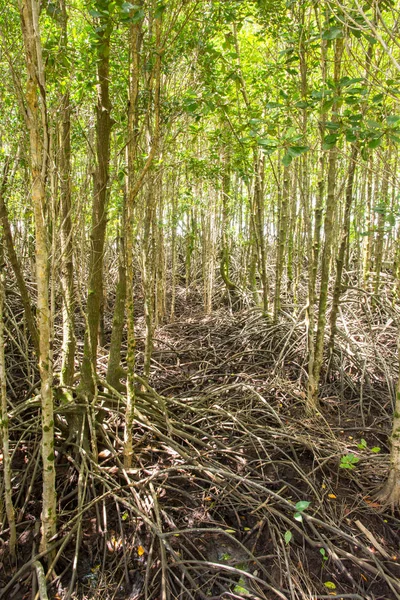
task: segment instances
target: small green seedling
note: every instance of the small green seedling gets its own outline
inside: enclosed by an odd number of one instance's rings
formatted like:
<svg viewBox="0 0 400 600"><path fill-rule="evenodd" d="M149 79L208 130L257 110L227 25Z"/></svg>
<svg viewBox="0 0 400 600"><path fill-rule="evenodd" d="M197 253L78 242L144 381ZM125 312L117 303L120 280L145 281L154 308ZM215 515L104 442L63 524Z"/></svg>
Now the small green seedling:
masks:
<svg viewBox="0 0 400 600"><path fill-rule="evenodd" d="M295 507L297 511L294 515L294 519L300 522L303 520L302 513L307 509L311 502L307 501L299 501L295 506Z"/></svg>
<svg viewBox="0 0 400 600"><path fill-rule="evenodd" d="M220 558L221 561L229 561L233 558L232 557L229 553L225 553L221 555Z"/></svg>
<svg viewBox="0 0 400 600"><path fill-rule="evenodd" d="M325 549L324 548L320 548L320 551L319 549L321 556L322 554L322 558L323 562L327 561L328 559L328 557Z"/></svg>
<svg viewBox="0 0 400 600"><path fill-rule="evenodd" d="M365 439L361 438L361 440L359 444L357 444L357 448L361 450L365 450L369 448ZM370 451L374 453L379 453L381 449L381 448L376 446L370 449ZM347 467L342 467L345 468L349 468Z"/></svg>
<svg viewBox="0 0 400 600"><path fill-rule="evenodd" d="M246 583L245 579L242 577L240 577L239 581L235 587L234 589L234 593L237 594L244 595L242 596L247 596L251 595L251 592L245 587Z"/></svg>
<svg viewBox="0 0 400 600"><path fill-rule="evenodd" d="M324 585L327 589L331 590L335 590L336 589L336 585L332 582L330 581L328 581L324 583Z"/></svg>
<svg viewBox="0 0 400 600"><path fill-rule="evenodd" d="M343 469L354 469L356 464L358 463L360 459L353 454L351 453L341 457L340 465L338 466Z"/></svg>
<svg viewBox="0 0 400 600"><path fill-rule="evenodd" d="M289 544L293 536L291 531L289 530L287 530L284 535L284 539L287 545L288 544Z"/></svg>

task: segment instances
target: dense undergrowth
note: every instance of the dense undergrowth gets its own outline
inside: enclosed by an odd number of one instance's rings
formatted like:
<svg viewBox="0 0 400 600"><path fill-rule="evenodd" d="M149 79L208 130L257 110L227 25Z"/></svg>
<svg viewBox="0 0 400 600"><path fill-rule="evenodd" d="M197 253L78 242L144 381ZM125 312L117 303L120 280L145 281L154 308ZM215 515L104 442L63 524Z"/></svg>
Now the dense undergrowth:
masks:
<svg viewBox="0 0 400 600"><path fill-rule="evenodd" d="M254 307L231 312L222 287L216 289L214 314L204 317L199 289L194 285L189 291L178 290L176 322L162 325L156 330L150 382L138 379L134 445L134 468L126 470L121 461L125 395L105 386L106 351L99 353L99 384L96 402L106 416L97 428L98 461L83 441L66 436L66 418L82 402L74 390L69 403L64 397L57 405L56 467L59 516L49 597L106 599L229 598L301 599L320 598L388 599L400 597L398 554L400 520L380 506L375 496L388 470L387 442L396 376L396 323L399 312L388 292L378 299L349 287L343 297L337 347L332 364L325 367L319 416L305 419L304 406L306 383L306 324L303 311L283 306L280 322L274 325ZM9 343L10 433L12 441L13 494L18 518L18 565L12 566L7 553L7 530L3 522L1 553L0 598L39 598L32 566L38 555L38 526L41 508L40 419L38 391L20 325L17 294L7 295ZM142 317L138 316L138 374L143 356ZM90 413L91 407L81 404L80 411Z"/></svg>

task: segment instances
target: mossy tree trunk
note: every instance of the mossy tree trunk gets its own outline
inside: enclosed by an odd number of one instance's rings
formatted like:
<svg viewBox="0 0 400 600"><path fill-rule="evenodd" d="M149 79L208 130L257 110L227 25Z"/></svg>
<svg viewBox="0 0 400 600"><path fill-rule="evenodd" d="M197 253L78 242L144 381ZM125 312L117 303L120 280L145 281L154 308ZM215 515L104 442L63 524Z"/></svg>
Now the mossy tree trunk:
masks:
<svg viewBox="0 0 400 600"><path fill-rule="evenodd" d="M336 184L336 171L338 150L335 144L329 151L327 186L327 196L324 226L324 245L322 257L320 290L314 355L313 374L311 384L309 387L306 405L306 409L309 414L313 414L317 410L319 403L319 386L320 376L323 360L326 314L333 242L334 230L334 218L337 201L335 190ZM341 90L339 86L341 67L341 62L343 51L343 39L337 39L335 43L334 60L334 83L337 95L332 108L332 121L337 121L338 99Z"/></svg>
<svg viewBox="0 0 400 600"><path fill-rule="evenodd" d="M42 57L38 15L39 7L37 0L20 0L20 11L27 72L26 97L26 119L29 130L30 142L31 193L35 224L35 246L37 297L37 320L39 333L39 368L41 384L42 436L41 448L42 453L43 486L41 519L42 523L40 550L47 551L51 538L56 534L56 504L54 438L53 394L52 386L53 380L53 368L51 358L51 320L49 300L49 275L48 271L49 259L46 214L47 210L46 195L46 181L48 146L48 134L44 66Z"/></svg>
<svg viewBox="0 0 400 600"><path fill-rule="evenodd" d="M122 391L126 388L120 383L120 379L125 376L125 372L121 367L121 350L125 320L126 288L126 266L125 262L126 258L125 246L126 224L125 210L126 198L126 191L124 191L124 205L122 211L120 230L118 233L118 244L117 248L118 254L118 279L116 289L116 295L113 316L112 328L110 344L109 359L107 369L107 380L111 386L120 391Z"/></svg>
<svg viewBox="0 0 400 600"><path fill-rule="evenodd" d="M15 247L12 230L9 219L5 196L6 189L5 185L7 178L7 172L9 168L9 162L7 162L4 174L4 180L0 196L0 216L3 232L3 239L4 245L7 250L8 257L12 267L24 309L24 314L28 330L35 348L37 357L39 357L39 336L31 303L31 300L22 269ZM15 169L19 159L19 151L16 157Z"/></svg>
<svg viewBox="0 0 400 600"><path fill-rule="evenodd" d="M254 150L254 175L255 179L254 183L253 202L253 211L255 227L254 226L255 235L258 251L258 262L262 285L262 304L264 316L268 314L269 306L269 282L267 270L267 263L265 225L264 187L264 157L256 150Z"/></svg>
<svg viewBox="0 0 400 600"><path fill-rule="evenodd" d="M276 324L278 320L281 304L281 300L282 278L284 269L285 259L286 240L288 236L289 199L289 187L290 183L289 174L289 167L285 166L283 172L283 181L281 202L279 207L278 222L277 254L275 276L275 284L274 307L273 319Z"/></svg>
<svg viewBox="0 0 400 600"><path fill-rule="evenodd" d="M4 309L5 291L4 278L4 239L3 232L0 231L1 236L0 239L0 443L3 454L3 470L4 492L5 506L7 519L10 530L9 543L9 550L12 561L14 562L16 558L16 544L17 540L15 514L12 496L12 482L11 459L9 443L9 427L7 397L6 364L5 359L5 346ZM2 181L0 185L0 203L2 200L6 186L8 170L8 160L5 165ZM0 498L0 507L3 501Z"/></svg>
<svg viewBox="0 0 400 600"><path fill-rule="evenodd" d="M96 119L96 154L97 162L94 175L94 182L90 244L89 268L86 319L86 325L83 360L81 368L82 386L89 399L94 395L96 382L96 368L101 308L103 300L103 266L105 235L106 231L110 152L110 140L112 124L109 88L110 78L110 41L112 26L112 22L109 17L103 16L99 20L97 54L97 75L98 79L97 90ZM103 8L104 0L98 0L99 7Z"/></svg>
<svg viewBox="0 0 400 600"><path fill-rule="evenodd" d="M75 310L74 291L73 239L71 189L71 118L70 95L68 90L62 95L60 111L61 116L59 148L60 206L61 228L61 276L63 300L62 311L63 328L62 353L61 384L72 386L74 378L75 342L74 325L75 321L74 314ZM62 43L63 52L67 52L68 47L67 16L65 0L61 0L60 4L61 10Z"/></svg>
<svg viewBox="0 0 400 600"><path fill-rule="evenodd" d="M238 298L237 295L237 286L232 280L230 276L231 248L230 232L231 210L231 183L230 160L230 155L227 149L223 155L222 165L223 163L222 184L221 194L222 204L221 227L221 248L220 273L228 294L231 306L236 306Z"/></svg>
<svg viewBox="0 0 400 600"><path fill-rule="evenodd" d="M373 158L371 156L368 162L367 172L366 201L366 214L365 231L366 235L364 239L363 254L363 282L364 288L367 288L369 284L371 265L372 248L373 240L373 232L374 222L372 206L373 194Z"/></svg>
<svg viewBox="0 0 400 600"><path fill-rule="evenodd" d="M312 219L307 220L308 238L308 299L307 308L308 330L308 372L307 401L308 411L313 412L313 407L315 395L318 384L315 378L315 373L314 369L315 361L315 315L316 285L320 254L321 238L321 230L323 217L325 182L325 171L326 163L325 154L322 148L325 131L326 115L322 114L319 129L321 140L321 150L319 160L319 172L318 176L316 200L314 210L314 227L312 228ZM328 46L327 41L321 39L321 72L323 85L326 85L328 62ZM302 174L303 190L308 187L308 172L305 166L303 166ZM318 7L315 5L316 16L320 31L322 34L322 29L319 18ZM311 212L310 200L305 200L306 210ZM305 163L307 159L305 155L304 159Z"/></svg>
<svg viewBox="0 0 400 600"><path fill-rule="evenodd" d="M390 436L390 464L388 477L384 486L379 495L383 504L389 506L394 510L400 506L400 375L396 387L396 393L391 435ZM398 341L398 347L399 367L400 365L400 335Z"/></svg>
<svg viewBox="0 0 400 600"><path fill-rule="evenodd" d="M133 237L134 213L136 198L143 185L144 179L153 162L159 147L160 121L161 64L163 51L161 45L162 21L161 17L154 19L155 25L155 58L153 70L153 76L154 88L149 90L153 97L153 105L154 117L150 152L139 175L137 174L138 134L138 105L140 66L140 50L142 38L141 23L134 23L131 27L131 55L128 116L128 184L127 197L125 258L127 281L126 279L127 295L126 305L127 315L127 380L126 384L127 394L127 401L124 434L124 464L127 468L131 467L133 458L133 436L132 432L135 406L135 372L136 360L135 353L136 349L134 301Z"/></svg>
<svg viewBox="0 0 400 600"><path fill-rule="evenodd" d="M353 144L351 153L348 171L345 198L345 204L341 240L339 251L336 262L336 275L334 287L331 313L330 316L330 337L328 347L328 351L329 355L328 364L330 364L334 348L335 338L337 330L337 319L340 303L340 298L342 290L342 277L346 250L349 242L350 228L350 220L353 197L353 189L356 166L356 161L358 153L358 146Z"/></svg>
<svg viewBox="0 0 400 600"><path fill-rule="evenodd" d="M388 147L385 153L383 161L383 178L378 206L378 218L375 245L374 270L375 271L374 288L374 293L376 296L379 292L381 280L381 275L384 251L385 227L385 223L387 215L388 203L389 175L390 147Z"/></svg>

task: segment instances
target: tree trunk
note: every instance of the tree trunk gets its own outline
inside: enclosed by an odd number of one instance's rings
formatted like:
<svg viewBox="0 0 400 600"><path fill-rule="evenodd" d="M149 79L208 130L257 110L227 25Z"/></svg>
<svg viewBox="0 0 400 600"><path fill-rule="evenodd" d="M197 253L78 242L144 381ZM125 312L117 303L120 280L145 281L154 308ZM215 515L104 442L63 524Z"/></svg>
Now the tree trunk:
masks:
<svg viewBox="0 0 400 600"><path fill-rule="evenodd" d="M379 495L379 497L383 504L389 506L393 509L400 507L400 375L397 382L396 391L395 406L392 426L392 430L390 438L390 466L387 480L382 490ZM399 367L400 365L400 337L399 335L398 344Z"/></svg>
<svg viewBox="0 0 400 600"><path fill-rule="evenodd" d="M268 315L269 303L269 285L266 261L266 250L264 224L265 220L264 215L264 160L255 149L254 154L254 171L255 175L254 190L254 211L255 231L258 249L259 268L261 276L263 296L263 311L264 315Z"/></svg>
<svg viewBox="0 0 400 600"><path fill-rule="evenodd" d="M25 320L36 352L36 355L39 359L39 337L31 304L31 299L25 281L21 266L15 249L11 226L9 221L7 207L5 201L5 195L7 175L9 165L7 161L3 181L2 188L0 191L0 217L2 222L3 232L3 238L18 287L24 309ZM16 167L18 159L18 154L16 160Z"/></svg>
<svg viewBox="0 0 400 600"><path fill-rule="evenodd" d="M126 194L124 192L124 203L121 228L118 244L118 280L117 284L111 336L109 358L107 370L107 380L111 386L122 392L126 388L120 382L121 377L126 375L121 366L121 350L125 320L126 288L126 267L125 262L126 258L125 245L126 218L125 216Z"/></svg>
<svg viewBox="0 0 400 600"><path fill-rule="evenodd" d="M3 454L3 467L4 489L5 506L8 524L10 529L9 546L9 550L12 561L14 562L16 557L16 540L17 542L15 515L12 497L12 482L11 459L9 445L9 430L8 417L7 394L6 368L5 357L4 310L5 289L4 282L4 254L3 237L2 235L0 250L0 397L0 442ZM5 166L3 179L0 188L0 198L2 198L7 180L8 161Z"/></svg>
<svg viewBox="0 0 400 600"><path fill-rule="evenodd" d="M274 308L274 315L273 319L275 323L278 321L281 303L281 299L282 277L284 268L286 243L288 227L289 189L289 168L285 165L283 173L283 183L282 198L279 209L278 224L277 257L276 262L275 285Z"/></svg>
<svg viewBox="0 0 400 600"><path fill-rule="evenodd" d="M133 438L132 433L135 405L135 358L136 341L134 327L135 323L134 302L133 241L133 222L135 201L147 173L150 168L159 146L160 116L160 95L162 51L161 46L161 18L156 18L155 22L156 36L156 56L154 68L154 123L153 136L151 148L145 164L139 176L135 178L136 172L138 129L138 107L137 107L139 88L140 54L140 48L142 36L141 24L131 24L131 61L128 118L128 132L129 136L128 149L128 183L126 233L126 256L125 260L127 277L127 383L127 399L124 438L124 464L126 468L131 468L133 457Z"/></svg>
<svg viewBox="0 0 400 600"><path fill-rule="evenodd" d="M350 214L353 197L353 188L356 165L356 160L358 153L358 147L353 144L350 160L345 198L345 205L343 221L342 237L336 264L336 276L333 295L332 306L330 317L330 338L328 346L329 357L328 362L330 366L334 347L335 337L337 330L337 318L340 302L340 297L342 290L342 277L345 255L349 240L350 226Z"/></svg>
<svg viewBox="0 0 400 600"><path fill-rule="evenodd" d="M42 454L43 484L42 507L42 533L40 551L47 551L50 540L56 533L56 492L55 485L53 395L52 389L53 371L50 343L51 337L51 323L49 301L49 276L48 272L49 258L47 234L45 178L48 147L48 137L44 73L38 19L39 6L37 0L20 0L20 9L27 70L26 105L30 139L30 162L32 185L31 190L36 232L36 244L35 248L37 291L37 316L39 335L39 368L41 383L42 427Z"/></svg>
<svg viewBox="0 0 400 600"><path fill-rule="evenodd" d="M75 342L74 325L75 321L74 314L75 309L74 290L73 241L71 191L71 147L70 96L67 90L63 95L61 100L60 155L59 171L60 181L60 205L61 227L61 276L63 300L62 309L63 330L62 351L61 385L73 386L74 376ZM67 17L65 0L61 0L62 46L65 52L68 46Z"/></svg>
<svg viewBox="0 0 400 600"><path fill-rule="evenodd" d="M389 175L388 171L390 154L390 148L388 148L384 155L383 174L383 179L380 197L376 239L375 248L375 263L374 268L375 272L374 291L376 296L379 292L384 250L385 220L388 202Z"/></svg>
<svg viewBox="0 0 400 600"><path fill-rule="evenodd" d="M326 211L324 225L324 236L325 240L322 258L321 279L317 325L317 331L315 343L313 371L313 375L307 398L306 407L306 411L311 414L317 410L319 402L318 398L320 373L322 367L324 346L324 340L329 280L334 228L333 223L337 200L335 192L336 177L337 147L335 146L329 150L328 171L327 194ZM343 50L343 39L338 39L335 44L334 65L334 81L337 87L340 79L341 61ZM332 110L332 120L337 120L337 100L335 100Z"/></svg>
<svg viewBox="0 0 400 600"><path fill-rule="evenodd" d="M112 125L111 110L111 104L109 94L109 67L110 39L112 26L110 18L102 17L100 21L97 55L97 74L98 78L97 91L96 120L96 147L97 163L94 175L94 191L92 209L92 221L90 241L89 275L86 316L86 325L83 360L81 370L83 390L91 397L95 391L96 365L101 306L103 301L103 266L105 235L106 231L110 151L110 138Z"/></svg>

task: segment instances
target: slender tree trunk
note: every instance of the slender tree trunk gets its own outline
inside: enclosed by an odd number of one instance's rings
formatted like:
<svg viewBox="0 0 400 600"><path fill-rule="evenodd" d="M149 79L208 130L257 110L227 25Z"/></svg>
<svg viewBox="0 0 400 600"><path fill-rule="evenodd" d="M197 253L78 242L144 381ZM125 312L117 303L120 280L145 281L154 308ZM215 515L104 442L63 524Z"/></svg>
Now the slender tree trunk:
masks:
<svg viewBox="0 0 400 600"><path fill-rule="evenodd" d="M128 120L128 132L129 136L128 149L128 180L126 232L126 256L125 260L127 279L127 371L127 399L124 438L124 464L126 468L131 468L133 457L133 437L132 433L135 405L135 355L136 341L134 327L135 322L134 305L133 240L133 224L135 201L139 191L142 187L144 178L150 168L159 146L160 118L160 97L162 52L161 43L161 18L155 19L156 55L154 69L154 125L151 149L144 166L139 176L135 177L136 173L138 130L138 110L137 106L139 89L140 55L140 49L142 36L140 23L131 25L131 57Z"/></svg>
<svg viewBox="0 0 400 600"><path fill-rule="evenodd" d="M335 146L329 150L328 171L327 194L326 210L324 225L324 236L325 240L322 258L321 281L317 325L317 331L315 343L314 361L313 368L313 380L307 398L306 408L307 412L312 413L319 407L318 394L320 375L323 359L327 301L334 230L334 218L337 201L335 190L336 179L337 147ZM343 50L343 39L338 39L335 44L334 65L334 81L337 87L340 79L341 61ZM332 120L337 120L336 114L338 105L336 100L332 108L333 112L332 116Z"/></svg>
<svg viewBox="0 0 400 600"><path fill-rule="evenodd" d="M227 293L229 297L231 305L235 305L237 301L237 287L230 277L230 225L231 211L230 207L231 199L231 190L230 181L231 177L230 168L230 156L228 152L225 152L223 158L222 190L221 192L222 202L221 237L221 249L220 272L223 281L226 287Z"/></svg>
<svg viewBox="0 0 400 600"><path fill-rule="evenodd" d="M15 248L11 226L9 221L7 207L5 201L5 191L9 164L7 161L3 180L3 184L0 193L0 214L3 230L3 238L18 287L21 296L21 300L23 305L26 324L34 345L37 357L39 357L39 337L31 304L31 301L22 270ZM15 168L17 165L19 153L17 153Z"/></svg>
<svg viewBox="0 0 400 600"><path fill-rule="evenodd" d="M171 201L172 204L171 209L171 292L170 315L170 321L174 323L175 317L176 289L177 277L177 204L175 194L175 179L174 179L172 188Z"/></svg>
<svg viewBox="0 0 400 600"><path fill-rule="evenodd" d="M393 510L400 506L400 375L397 382L394 413L392 426L392 430L390 438L390 464L388 478L380 494L381 501L386 505L390 506ZM400 367L400 337L399 335L398 344L399 365Z"/></svg>
<svg viewBox="0 0 400 600"><path fill-rule="evenodd" d="M254 154L255 175L254 190L254 211L255 231L258 249L259 267L261 278L263 295L262 302L264 315L268 315L269 303L269 284L267 270L267 264L265 236L265 218L264 214L265 210L264 203L264 160L255 149Z"/></svg>
<svg viewBox="0 0 400 600"><path fill-rule="evenodd" d="M75 310L74 291L73 241L71 191L71 119L70 96L67 90L63 95L61 100L60 153L59 173L60 179L60 202L61 224L61 277L63 297L62 314L63 326L61 385L72 386L74 377L75 343L74 325L75 321L74 314ZM65 0L61 0L62 47L66 52L68 47L67 18Z"/></svg>
<svg viewBox="0 0 400 600"><path fill-rule="evenodd" d="M345 206L343 220L343 224L341 240L338 257L336 263L336 276L333 295L332 306L330 317L330 338L328 346L329 357L328 364L330 364L334 348L335 337L337 330L337 317L339 309L341 292L342 292L342 276L344 264L345 253L349 243L350 225L350 215L353 197L353 188L356 165L356 161L358 153L358 147L353 144L349 165L345 199Z"/></svg>
<svg viewBox="0 0 400 600"><path fill-rule="evenodd" d="M383 260L384 248L385 222L388 203L389 175L388 168L389 168L390 148L388 148L385 154L383 168L383 179L380 197L379 210L375 248L375 255L374 268L375 272L374 291L376 296L379 292Z"/></svg>
<svg viewBox="0 0 400 600"><path fill-rule="evenodd" d="M109 58L110 52L111 20L104 17L100 19L101 26L98 34L99 40L97 54L97 74L98 78L97 91L96 120L96 147L97 163L94 175L94 191L92 209L92 221L90 241L89 274L86 316L87 321L86 325L83 360L81 370L83 389L91 398L95 391L95 384L98 337L99 333L101 306L103 301L103 266L105 235L106 231L110 151L110 138L112 125L110 96L109 95Z"/></svg>
<svg viewBox="0 0 400 600"><path fill-rule="evenodd" d="M154 325L156 329L164 320L166 312L166 265L165 246L163 221L164 217L164 202L162 180L161 174L159 174L157 190L158 196L158 205L154 214L153 227L153 231L155 246L155 278L156 282L155 289L156 294L155 311L155 323Z"/></svg>
<svg viewBox="0 0 400 600"><path fill-rule="evenodd" d="M40 550L47 551L50 540L56 533L56 491L55 484L53 394L52 390L53 370L50 345L51 335L51 319L49 301L49 276L48 272L49 258L47 235L45 177L47 169L48 135L44 73L38 19L39 6L37 0L20 0L20 10L28 78L26 90L27 121L30 135L30 153L32 185L31 190L36 232L36 248L37 314L39 335L39 368L41 383L42 427L42 458L43 480L42 511L42 534Z"/></svg>
<svg viewBox="0 0 400 600"><path fill-rule="evenodd" d="M289 168L285 165L283 172L283 180L282 199L280 205L278 220L279 225L277 245L277 254L275 280L274 313L274 322L277 323L280 310L281 302L282 274L284 270L285 254L286 242L288 229L289 195Z"/></svg>
<svg viewBox="0 0 400 600"><path fill-rule="evenodd" d="M9 550L12 561L14 562L16 557L16 528L15 515L12 497L12 480L11 461L9 445L9 428L7 398L6 366L5 359L4 304L5 296L4 273L4 247L3 242L4 238L2 234L0 242L0 393L1 397L0 402L0 442L2 447L3 459L4 495L7 519L10 530L9 543ZM0 187L0 198L3 197L7 179L8 163L6 162L3 178Z"/></svg>
<svg viewBox="0 0 400 600"><path fill-rule="evenodd" d="M296 226L298 217L297 212L298 184L298 170L296 169L294 177L293 187L289 202L289 225L287 247L287 265L286 269L287 275L287 293L289 297L293 292L293 283L294 275L293 268L294 256L295 240L297 228Z"/></svg>
<svg viewBox="0 0 400 600"><path fill-rule="evenodd" d="M124 192L124 203L121 228L118 244L118 278L113 318L109 357L107 372L107 380L111 386L122 392L126 388L120 382L121 377L127 375L121 367L121 350L125 320L126 288L126 267L125 262L126 258L125 245L126 217L125 219L126 192Z"/></svg>
<svg viewBox="0 0 400 600"><path fill-rule="evenodd" d="M319 173L317 185L317 191L316 202L314 210L314 227L312 230L311 217L310 222L306 225L308 232L308 261L309 265L308 274L308 305L307 309L308 325L308 374L307 397L306 407L309 412L313 411L315 392L318 386L315 376L314 368L315 362L315 313L316 285L319 262L321 230L324 202L325 178L325 152L321 149L319 160ZM328 49L327 41L321 39L321 69L322 83L325 88L326 84L328 63L327 57ZM321 148L325 132L326 116L325 113L321 116L319 131L321 138ZM308 189L308 173L303 165L302 176L303 176L302 183L303 189ZM316 17L321 34L322 30L319 17L318 5L315 5ZM310 204L310 212L312 211L311 200L308 198L304 200L308 210ZM301 55L305 63L304 50ZM302 69L302 74L306 69L306 64ZM308 158L304 156L304 162Z"/></svg>
<svg viewBox="0 0 400 600"><path fill-rule="evenodd" d="M366 221L365 227L366 235L363 251L363 280L364 288L368 288L371 266L372 247L373 239L373 214L372 209L373 187L373 160L371 156L369 160L367 175L367 188Z"/></svg>
<svg viewBox="0 0 400 600"><path fill-rule="evenodd" d="M144 217L142 257L142 272L144 303L145 329L145 341L144 362L143 371L145 380L148 380L150 374L151 358L153 350L153 337L154 323L155 301L155 265L154 238L155 234L153 226L157 198L155 196L154 182L151 176L148 182L146 204Z"/></svg>

